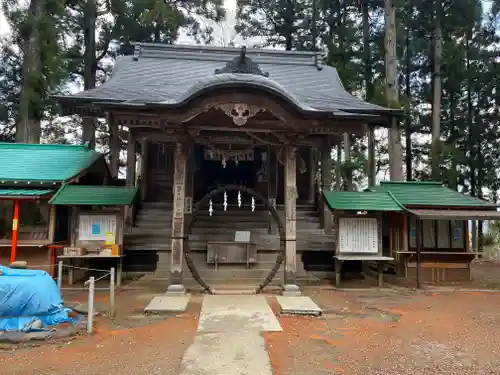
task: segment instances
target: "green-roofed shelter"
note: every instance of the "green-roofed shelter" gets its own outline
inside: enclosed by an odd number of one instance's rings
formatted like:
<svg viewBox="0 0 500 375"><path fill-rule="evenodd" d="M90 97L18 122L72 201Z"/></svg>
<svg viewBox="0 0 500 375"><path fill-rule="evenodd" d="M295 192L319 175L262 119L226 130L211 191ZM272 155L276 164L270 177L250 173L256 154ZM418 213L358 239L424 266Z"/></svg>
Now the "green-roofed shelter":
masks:
<svg viewBox="0 0 500 375"><path fill-rule="evenodd" d="M500 212L495 204L478 198L465 195L444 186L439 182L392 182L385 182L361 192L344 192L324 191L324 200L337 217L336 221L347 215L361 218L369 215L382 217L382 224L384 254L395 258L402 266L405 276L415 276L416 268L416 257L424 267L418 273L417 281L423 275L424 279L435 281L470 279L470 262L475 256L469 252L468 227L468 220L489 220L500 219Z"/></svg>
<svg viewBox="0 0 500 375"><path fill-rule="evenodd" d="M51 245L60 238L65 238L67 230L62 229L67 226L70 214L67 209L57 209L48 202L56 193L61 186L65 188L74 184L98 185L99 189L103 189L102 185L111 181L110 173L103 154L96 151L87 144L83 145L0 143L0 246L11 246L10 262L16 261L17 246L43 248ZM121 200L130 198L129 194L120 197ZM90 185L87 190L97 191ZM100 196L92 193L96 197Z"/></svg>
<svg viewBox="0 0 500 375"><path fill-rule="evenodd" d="M86 206L125 206L133 204L139 190L135 187L115 186L95 186L73 185L63 185L51 199L48 203L55 205Z"/></svg>
<svg viewBox="0 0 500 375"><path fill-rule="evenodd" d="M74 182L75 180L83 178L87 173L96 171L102 175L108 172L103 154L98 152L86 145L39 144L5 143L0 141L0 188L7 186L14 187L48 186Z"/></svg>

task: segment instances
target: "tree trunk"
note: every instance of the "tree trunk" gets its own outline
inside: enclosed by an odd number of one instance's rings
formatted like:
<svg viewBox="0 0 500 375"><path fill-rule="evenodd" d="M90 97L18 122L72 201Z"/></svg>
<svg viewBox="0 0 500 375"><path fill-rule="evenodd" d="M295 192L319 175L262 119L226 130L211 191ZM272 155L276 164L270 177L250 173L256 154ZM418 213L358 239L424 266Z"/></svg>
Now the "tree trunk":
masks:
<svg viewBox="0 0 500 375"><path fill-rule="evenodd" d="M405 151L406 159L406 177L407 181L412 181L412 146L411 137L412 133L411 118L411 82L410 77L412 70L411 62L410 39L410 31L409 20L407 19L405 42L405 66L406 70L405 75L405 94L406 98L405 105L405 135L406 147ZM412 1L409 1L407 12L408 16L411 14L413 8Z"/></svg>
<svg viewBox="0 0 500 375"><path fill-rule="evenodd" d="M29 35L29 39L23 48L24 58L22 70L23 75L20 99L20 107L18 120L16 126L16 142L21 143L39 143L41 134L41 119L43 111L41 98L43 97L42 88L40 22L44 16L45 10L45 0L32 0L30 4L28 20L30 30Z"/></svg>
<svg viewBox="0 0 500 375"><path fill-rule="evenodd" d="M385 62L385 78L386 80L385 91L387 103L390 108L395 108L399 106L398 102L397 69L396 40L396 9L392 0L384 0L385 32L384 48L385 50L384 58ZM402 180L402 170L401 137L398 119L391 115L390 121L389 138L390 179L396 181Z"/></svg>
<svg viewBox="0 0 500 375"><path fill-rule="evenodd" d="M364 58L364 76L366 91L366 100L371 101L374 95L373 79L372 74L371 52L370 43L370 34L369 13L368 2L364 1L362 5L363 42ZM368 126L368 156L367 167L368 183L369 187L375 186L375 177L376 173L375 168L375 139L374 132L375 128L372 126Z"/></svg>
<svg viewBox="0 0 500 375"><path fill-rule="evenodd" d="M432 55L433 65L433 77L432 114L432 134L431 157L431 161L432 179L438 182L441 178L440 167L441 152L440 141L440 126L441 104L441 71L442 49L442 33L439 14L441 13L436 9L434 19L435 22L433 35L433 51Z"/></svg>
<svg viewBox="0 0 500 375"><path fill-rule="evenodd" d="M97 10L97 5L95 0L87 0L84 16L85 17L84 38L85 49L84 56L84 89L89 90L95 88L96 80L96 70L97 66L96 55L96 41L95 36L96 32ZM95 119L92 117L83 117L83 127L82 138L83 142L90 142L91 146L95 146Z"/></svg>

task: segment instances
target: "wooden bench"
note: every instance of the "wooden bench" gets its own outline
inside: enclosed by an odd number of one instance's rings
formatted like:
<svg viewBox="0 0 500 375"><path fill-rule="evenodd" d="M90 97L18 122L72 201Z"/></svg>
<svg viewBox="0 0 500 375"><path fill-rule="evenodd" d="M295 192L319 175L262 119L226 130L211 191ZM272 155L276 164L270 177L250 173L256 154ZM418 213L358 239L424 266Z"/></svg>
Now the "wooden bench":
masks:
<svg viewBox="0 0 500 375"><path fill-rule="evenodd" d="M421 269L426 270L425 278L429 278L432 282L449 281L459 281L457 280L450 280L450 276L454 273L459 277L455 278L462 280L471 278L470 271L470 263L475 258L475 254L465 252L443 251L421 251ZM415 251L396 251L395 254L404 273L405 278L412 276L411 274L416 273L417 261L417 256ZM461 269L464 271L459 275Z"/></svg>

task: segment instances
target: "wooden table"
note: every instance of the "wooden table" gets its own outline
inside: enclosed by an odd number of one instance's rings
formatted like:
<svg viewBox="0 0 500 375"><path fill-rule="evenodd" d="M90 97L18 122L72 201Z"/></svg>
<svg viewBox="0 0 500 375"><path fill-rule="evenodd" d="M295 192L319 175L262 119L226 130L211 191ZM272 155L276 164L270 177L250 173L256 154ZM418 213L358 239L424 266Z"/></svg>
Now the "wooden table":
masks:
<svg viewBox="0 0 500 375"><path fill-rule="evenodd" d="M339 287L341 278L341 269L344 261L377 261L377 266L378 286L381 287L383 286L383 269L385 262L389 261L394 260L394 258L386 256L375 254L340 254L334 256L335 262L336 287Z"/></svg>
<svg viewBox="0 0 500 375"><path fill-rule="evenodd" d="M120 287L122 282L122 271L123 261L124 255L95 255L87 254L85 255L63 255L56 257L63 263L66 259L71 267L72 265L73 261L81 259L85 260L98 259L116 259L118 264L117 268L116 287ZM68 277L68 281L69 285L72 285L74 280L73 279L74 277L73 268L69 267ZM103 289L109 289L108 287Z"/></svg>

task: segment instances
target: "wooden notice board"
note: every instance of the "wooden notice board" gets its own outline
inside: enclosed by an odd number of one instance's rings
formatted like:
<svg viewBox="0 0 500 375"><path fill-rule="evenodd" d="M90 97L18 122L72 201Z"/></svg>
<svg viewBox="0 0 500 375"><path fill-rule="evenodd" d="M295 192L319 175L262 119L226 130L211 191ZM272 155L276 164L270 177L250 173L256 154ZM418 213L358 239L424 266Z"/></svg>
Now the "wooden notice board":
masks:
<svg viewBox="0 0 500 375"><path fill-rule="evenodd" d="M371 217L339 217L338 236L338 249L339 253L350 254L375 254L379 253L380 246L379 241L379 223L377 218Z"/></svg>

